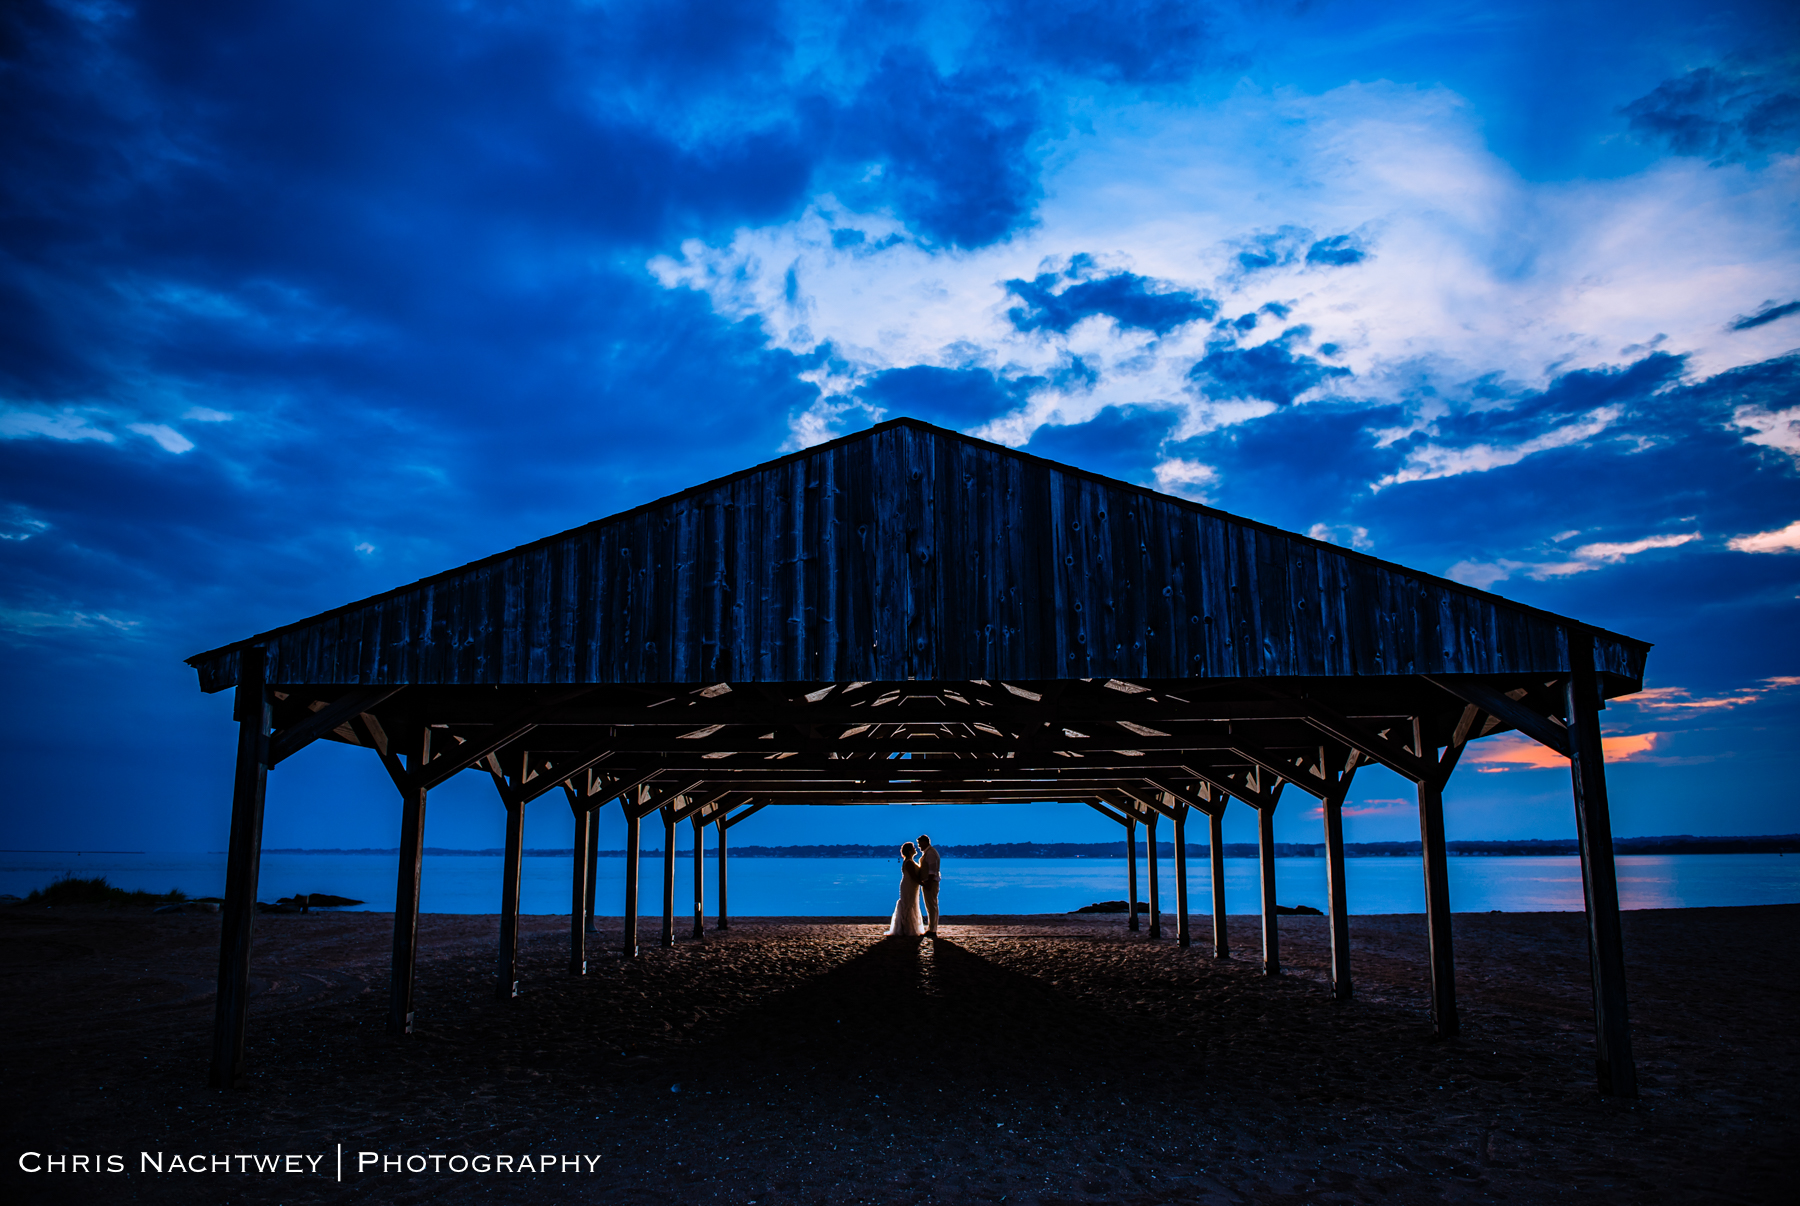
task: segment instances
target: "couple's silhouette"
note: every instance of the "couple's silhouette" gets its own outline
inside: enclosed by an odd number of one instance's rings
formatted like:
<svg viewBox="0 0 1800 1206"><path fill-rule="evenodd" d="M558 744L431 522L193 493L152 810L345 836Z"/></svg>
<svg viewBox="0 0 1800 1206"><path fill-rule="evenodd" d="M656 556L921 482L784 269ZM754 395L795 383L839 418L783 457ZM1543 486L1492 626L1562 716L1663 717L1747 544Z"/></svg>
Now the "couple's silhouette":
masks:
<svg viewBox="0 0 1800 1206"><path fill-rule="evenodd" d="M920 834L917 847L910 841L901 846L901 878L898 901L886 935L900 937L936 936L939 916L938 900L941 877L939 871L939 854L927 835ZM921 895L924 903L923 916L921 910Z"/></svg>

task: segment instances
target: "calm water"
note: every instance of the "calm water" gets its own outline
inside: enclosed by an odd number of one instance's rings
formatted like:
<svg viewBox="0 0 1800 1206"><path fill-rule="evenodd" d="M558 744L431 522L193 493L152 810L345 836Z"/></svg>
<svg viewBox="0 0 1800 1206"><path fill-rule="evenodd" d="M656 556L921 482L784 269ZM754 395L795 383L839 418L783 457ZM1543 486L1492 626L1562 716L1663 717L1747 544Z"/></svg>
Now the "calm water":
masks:
<svg viewBox="0 0 1800 1206"><path fill-rule="evenodd" d="M868 916L889 913L897 893L897 867L880 859L735 859L730 862L730 903L732 915ZM1746 855L1620 856L1617 861L1622 906L1628 909L1800 903L1800 856ZM1125 862L1105 859L946 860L942 900L944 913L1061 913L1126 895ZM0 854L0 892L22 896L68 870L83 876L104 875L117 887L161 892L177 887L195 897L223 893L223 855L80 855ZM1579 911L1583 906L1579 862L1572 857L1457 857L1450 860L1451 907L1458 911ZM268 854L263 857L259 897L267 901L297 893L329 893L366 901L365 910L383 911L393 908L396 856ZM498 912L502 860L497 856L428 856L424 861L422 909L442 913ZM1420 862L1415 858L1362 858L1347 860L1348 899L1352 913L1416 913L1424 910ZM522 908L525 913L562 913L568 910L570 866L567 858L529 857L523 860ZM1279 902L1326 906L1325 860L1286 857L1276 861ZM1259 909L1255 859L1226 859L1227 912L1252 913ZM601 859L597 898L602 915L622 913L624 859ZM1190 909L1210 911L1210 881L1206 859L1190 862ZM642 861L642 912L659 911L659 856ZM692 910L692 857L677 859L677 914ZM1161 862L1164 908L1173 910L1174 864ZM709 858L705 885L710 915L716 886L716 863ZM1147 898L1147 870L1140 864L1140 898Z"/></svg>

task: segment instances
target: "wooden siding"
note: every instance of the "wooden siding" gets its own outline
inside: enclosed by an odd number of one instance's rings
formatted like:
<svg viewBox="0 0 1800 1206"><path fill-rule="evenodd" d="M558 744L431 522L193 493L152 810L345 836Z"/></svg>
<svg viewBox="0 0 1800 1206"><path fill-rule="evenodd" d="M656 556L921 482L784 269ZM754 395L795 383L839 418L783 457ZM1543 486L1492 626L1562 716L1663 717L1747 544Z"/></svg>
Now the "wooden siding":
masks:
<svg viewBox="0 0 1800 1206"><path fill-rule="evenodd" d="M1341 676L1550 673L1568 670L1571 621L1359 554L907 420L886 425L259 637L272 683L353 684L695 683L699 682ZM1597 669L1640 681L1648 645L1604 632L1594 640ZM240 644L191 658L207 691L233 685Z"/></svg>

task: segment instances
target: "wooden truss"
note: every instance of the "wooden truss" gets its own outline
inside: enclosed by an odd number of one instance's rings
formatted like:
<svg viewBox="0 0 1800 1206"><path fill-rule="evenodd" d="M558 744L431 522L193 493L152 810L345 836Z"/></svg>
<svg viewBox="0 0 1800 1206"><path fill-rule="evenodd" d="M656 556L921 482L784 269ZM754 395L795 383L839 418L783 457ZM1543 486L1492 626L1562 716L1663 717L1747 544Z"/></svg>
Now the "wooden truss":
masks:
<svg viewBox="0 0 1800 1206"><path fill-rule="evenodd" d="M642 823L654 815L663 825L662 945L674 943L674 835L684 820L694 829L694 938L704 935L703 828L717 830L719 928L726 928L726 830L771 804L1071 802L1089 805L1121 826L1130 849L1130 928L1138 929L1136 827L1144 826L1149 876L1149 938L1162 937L1156 830L1165 819L1174 831L1177 944L1190 946L1185 833L1190 810L1206 815L1211 837L1213 956L1227 958L1221 817L1232 799L1255 810L1260 832L1264 971L1279 974L1272 816L1285 791L1297 790L1321 802L1328 866L1332 991L1340 1000L1352 994L1341 809L1357 769L1379 763L1416 784L1424 855L1434 1029L1442 1036L1458 1031L1442 804L1443 788L1470 740L1515 730L1570 758L1587 896L1600 1078L1603 1092L1634 1093L1616 893L1597 714L1610 681L1589 669L1549 676L1400 676L1348 679L958 681L676 685L312 687L263 682L260 649L243 648L236 690L240 731L212 1081L229 1087L242 1067L249 953L266 771L319 739L373 750L403 798L389 1030L410 1034L425 807L430 791L465 770L489 775L508 814L496 994L516 995L520 867L525 806L558 788L576 818L569 972L585 974L593 913L594 811L617 800L627 822L624 955L638 953L638 847Z"/></svg>

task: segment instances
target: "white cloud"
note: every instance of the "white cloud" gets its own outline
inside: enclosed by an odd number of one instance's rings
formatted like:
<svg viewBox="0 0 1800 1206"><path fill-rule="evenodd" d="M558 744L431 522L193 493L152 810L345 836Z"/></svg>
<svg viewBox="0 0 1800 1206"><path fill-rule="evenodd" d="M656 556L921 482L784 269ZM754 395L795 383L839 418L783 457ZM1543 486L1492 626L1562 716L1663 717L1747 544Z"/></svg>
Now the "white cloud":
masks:
<svg viewBox="0 0 1800 1206"><path fill-rule="evenodd" d="M119 619L102 613L77 611L49 612L4 608L0 608L0 630L26 635L62 630L108 630L119 633L130 633L141 625L142 621Z"/></svg>
<svg viewBox="0 0 1800 1206"><path fill-rule="evenodd" d="M1213 467L1197 461L1179 458L1169 458L1155 465L1154 474L1158 489L1163 492L1178 495L1202 502L1209 501L1207 492L1217 484L1219 475Z"/></svg>
<svg viewBox="0 0 1800 1206"><path fill-rule="evenodd" d="M1800 406L1772 412L1756 407L1739 407L1734 412L1732 422L1734 426L1750 430L1754 433L1744 437L1747 442L1772 448L1786 453L1800 461Z"/></svg>
<svg viewBox="0 0 1800 1206"><path fill-rule="evenodd" d="M353 546L353 551L366 556L374 554L378 549L371 543L365 541L360 542Z"/></svg>
<svg viewBox="0 0 1800 1206"><path fill-rule="evenodd" d="M1597 564L1616 564L1635 554L1655 549L1678 547L1699 539L1700 533L1691 533L1654 536L1628 542L1600 542L1579 546L1574 554L1577 559Z"/></svg>
<svg viewBox="0 0 1800 1206"><path fill-rule="evenodd" d="M1507 579L1516 570L1523 567L1523 562L1502 559L1495 562L1488 563L1465 560L1452 565L1444 572L1447 578L1481 590L1488 590L1496 583Z"/></svg>
<svg viewBox="0 0 1800 1206"><path fill-rule="evenodd" d="M741 230L721 247L692 242L649 265L663 285L706 291L721 314L761 320L771 344L808 353L828 344L852 382L880 369L914 365L979 366L1009 377L1044 376L1077 355L1098 375L1092 386L1046 387L980 433L1017 446L1043 423L1081 423L1107 405L1165 404L1181 409L1178 439L1270 412L1269 402L1202 394L1186 375L1205 350L1203 323L1157 335L1093 317L1064 332L1015 330L1003 281L1029 277L1076 254L1217 297L1229 318L1276 299L1292 307L1286 323L1312 327L1312 346L1334 342L1359 391L1398 401L1424 377L1443 395L1486 373L1534 389L1565 370L1617 363L1624 346L1682 352L1701 376L1787 351L1776 325L1730 332L1722 324L1754 299L1782 294L1800 271L1800 252L1788 235L1791 198L1800 188L1800 157L1776 158L1758 170L1675 158L1623 179L1527 183L1484 147L1475 114L1447 90L1358 83L1315 96L1245 90L1216 104L1183 108L1148 103L1091 116L1046 150L1045 197L1033 228L974 252L921 247L891 214L850 213L827 195L793 223ZM1622 420L1611 408L1508 446L1428 447L1415 453L1394 483L1485 470L1593 436ZM1298 261L1245 276L1235 258L1245 238L1286 224L1323 236L1356 232L1373 257L1353 267L1325 269ZM833 228L863 230L859 246L834 246ZM1282 324L1263 321L1248 342L1274 337Z"/></svg>
<svg viewBox="0 0 1800 1206"><path fill-rule="evenodd" d="M1322 522L1313 524L1305 534L1315 539L1361 550L1372 548L1373 544L1365 527L1349 525L1328 525Z"/></svg>
<svg viewBox="0 0 1800 1206"><path fill-rule="evenodd" d="M50 524L30 514L24 507L15 505L8 509L8 514L0 517L0 540L23 542L49 529Z"/></svg>
<svg viewBox="0 0 1800 1206"><path fill-rule="evenodd" d="M1612 406L1597 409L1581 419L1516 444L1498 447L1486 444L1477 444L1462 448L1449 448L1428 444L1409 453L1404 468L1373 483L1371 488L1378 490L1397 484L1436 479L1489 470L1515 464L1536 453L1569 446L1593 437L1615 423L1622 415L1622 407Z"/></svg>
<svg viewBox="0 0 1800 1206"><path fill-rule="evenodd" d="M1700 532L1651 536L1628 542L1598 542L1579 546L1561 560L1534 562L1498 558L1495 562L1459 561L1444 571L1447 578L1484 590L1521 572L1531 579L1541 581L1595 570L1607 565L1617 564L1636 554L1652 550L1678 547L1700 539ZM1567 539L1571 533L1564 533L1555 540Z"/></svg>
<svg viewBox="0 0 1800 1206"><path fill-rule="evenodd" d="M1728 541L1728 546L1735 551L1754 553L1774 553L1800 551L1800 520L1779 529L1735 537Z"/></svg>
<svg viewBox="0 0 1800 1206"><path fill-rule="evenodd" d="M183 418L192 421L213 423L220 422L229 422L236 418L233 414L216 410L205 406L194 406L184 413Z"/></svg>
<svg viewBox="0 0 1800 1206"><path fill-rule="evenodd" d="M195 448L193 442L167 425L154 423L134 423L128 425L128 430L151 439L167 452L174 454L182 454Z"/></svg>
<svg viewBox="0 0 1800 1206"><path fill-rule="evenodd" d="M73 408L65 408L51 413L19 408L0 409L0 438L17 438L40 437L69 441L94 440L109 443L116 441L115 434L94 426L86 414Z"/></svg>

